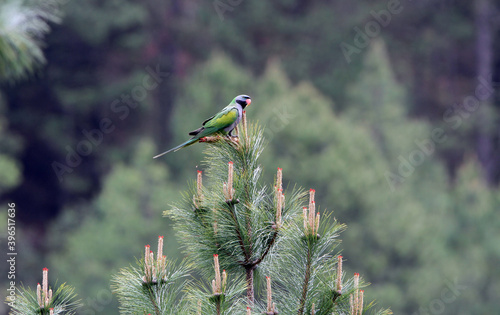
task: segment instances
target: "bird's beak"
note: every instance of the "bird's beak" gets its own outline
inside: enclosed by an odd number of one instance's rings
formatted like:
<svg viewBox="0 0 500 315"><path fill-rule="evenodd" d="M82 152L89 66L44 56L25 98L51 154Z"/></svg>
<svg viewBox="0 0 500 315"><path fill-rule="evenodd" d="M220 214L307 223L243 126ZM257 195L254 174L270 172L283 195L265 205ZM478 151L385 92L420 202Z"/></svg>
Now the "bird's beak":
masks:
<svg viewBox="0 0 500 315"><path fill-rule="evenodd" d="M246 102L247 106L251 104L251 99L247 99Z"/></svg>

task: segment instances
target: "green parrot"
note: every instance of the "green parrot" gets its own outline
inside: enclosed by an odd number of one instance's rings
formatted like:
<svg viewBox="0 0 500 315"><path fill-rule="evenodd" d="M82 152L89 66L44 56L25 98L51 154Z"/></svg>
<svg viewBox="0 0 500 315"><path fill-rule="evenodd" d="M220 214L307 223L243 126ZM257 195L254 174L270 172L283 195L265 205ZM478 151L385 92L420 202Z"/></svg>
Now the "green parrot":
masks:
<svg viewBox="0 0 500 315"><path fill-rule="evenodd" d="M183 148L193 144L200 140L201 138L217 134L227 135L232 136L232 131L240 121L243 113L243 109L251 103L251 98L247 95L239 95L232 100L231 103L218 113L210 118L209 118L202 123L202 127L188 133L193 137L187 141L169 150L155 156L154 159L173 151L177 151Z"/></svg>

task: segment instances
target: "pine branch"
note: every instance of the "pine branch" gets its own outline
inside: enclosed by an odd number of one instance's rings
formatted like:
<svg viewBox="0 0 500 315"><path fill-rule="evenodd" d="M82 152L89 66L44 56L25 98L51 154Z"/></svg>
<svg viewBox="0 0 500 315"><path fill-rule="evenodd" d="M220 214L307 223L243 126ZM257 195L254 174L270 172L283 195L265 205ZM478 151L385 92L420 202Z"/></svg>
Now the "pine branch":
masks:
<svg viewBox="0 0 500 315"><path fill-rule="evenodd" d="M302 295L301 295L298 314L301 315L303 314L306 300L308 291L308 288L310 280L312 263L312 258L311 249L308 245L307 254L307 259L305 272L304 281L302 287Z"/></svg>
<svg viewBox="0 0 500 315"><path fill-rule="evenodd" d="M276 240L278 233L279 232L275 231L272 236L271 240L266 248L264 252L258 259L253 262L252 263L253 266L255 266L261 263L269 253Z"/></svg>
<svg viewBox="0 0 500 315"><path fill-rule="evenodd" d="M246 284L247 296L247 300L249 305L253 306L255 302L254 291L254 268L255 267L251 266L245 268L246 272Z"/></svg>

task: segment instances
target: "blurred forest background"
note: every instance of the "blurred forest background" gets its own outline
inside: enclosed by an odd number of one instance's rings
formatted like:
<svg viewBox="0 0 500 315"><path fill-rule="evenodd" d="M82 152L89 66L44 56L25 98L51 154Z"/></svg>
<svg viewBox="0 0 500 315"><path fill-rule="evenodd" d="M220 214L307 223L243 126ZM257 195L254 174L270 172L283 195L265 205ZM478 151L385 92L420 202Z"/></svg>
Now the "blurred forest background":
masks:
<svg viewBox="0 0 500 315"><path fill-rule="evenodd" d="M182 257L168 220L160 217L196 177L196 169L203 169L203 144L155 160L151 157L186 139L186 133L227 104L237 94L249 94L253 101L247 112L250 119L265 126L268 145L262 160L266 179L270 181L277 167L283 167L286 182L317 190L317 202L349 227L341 236L348 273L359 272L372 284L366 296L398 314L497 314L500 310L500 98L500 6L494 0L409 0L315 1L183 0L33 1L1 0L0 5L0 59L4 62L10 38L24 40L23 23L30 23L30 14L59 9L47 18L51 29L42 40L46 64L37 67L29 78L7 72L5 64L0 64L1 85L0 100L0 190L3 209L15 201L17 213L17 282L35 287L44 266L51 270L51 278L74 285L84 304L80 314L118 314L117 302L110 292L110 274L134 262L129 257L140 257L144 244L153 243L158 235L165 235L168 256ZM0 224L0 241L6 243L5 223ZM0 211L0 220L6 223L6 211ZM6 293L6 281L1 281L0 290ZM6 278L7 266L2 265L1 274Z"/></svg>

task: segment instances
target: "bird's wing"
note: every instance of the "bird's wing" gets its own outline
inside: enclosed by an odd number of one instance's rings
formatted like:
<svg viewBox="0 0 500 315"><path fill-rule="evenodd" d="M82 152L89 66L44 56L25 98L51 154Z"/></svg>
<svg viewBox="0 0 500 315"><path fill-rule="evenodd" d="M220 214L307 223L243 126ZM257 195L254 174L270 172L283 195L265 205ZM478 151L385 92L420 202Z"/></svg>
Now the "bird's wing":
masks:
<svg viewBox="0 0 500 315"><path fill-rule="evenodd" d="M227 106L227 107L217 114L212 118L204 122L204 127L208 129L209 128L215 128L219 130L220 130L229 126L235 122L238 118L238 109L234 106Z"/></svg>
<svg viewBox="0 0 500 315"><path fill-rule="evenodd" d="M234 106L228 106L217 114L211 119L205 122L203 128L199 133L194 136L195 138L199 139L203 137L209 136L220 131L234 123L238 118L238 109Z"/></svg>

